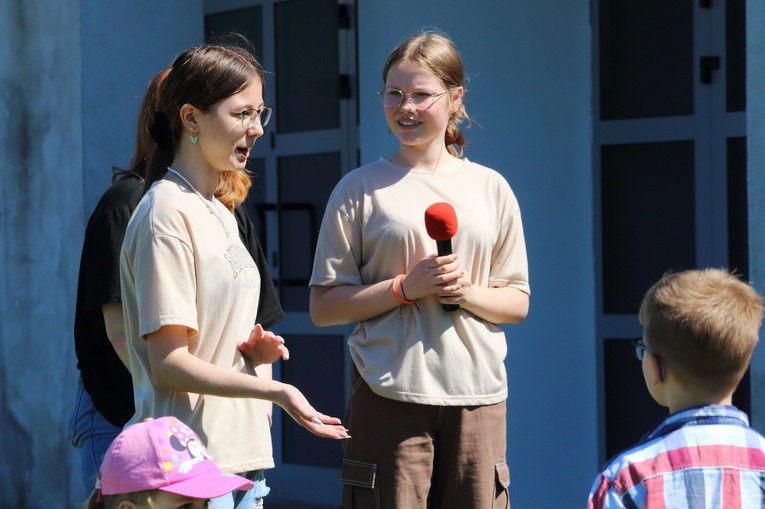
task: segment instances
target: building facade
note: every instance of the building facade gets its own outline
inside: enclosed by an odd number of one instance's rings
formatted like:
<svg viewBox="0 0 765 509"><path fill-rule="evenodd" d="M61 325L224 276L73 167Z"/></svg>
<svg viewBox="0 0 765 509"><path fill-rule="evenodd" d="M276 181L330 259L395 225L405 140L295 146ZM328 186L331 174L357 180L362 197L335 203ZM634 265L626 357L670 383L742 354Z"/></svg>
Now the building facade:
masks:
<svg viewBox="0 0 765 509"><path fill-rule="evenodd" d="M349 327L315 329L307 314L307 283L315 231L328 193L342 173L394 150L375 91L382 86L381 70L387 54L404 36L424 28L438 28L453 37L462 54L469 78L466 105L475 122L468 132L467 157L502 172L513 187L522 208L529 257L532 294L529 318L520 326L508 326L508 456L513 506L539 509L584 505L592 479L613 448L634 440L663 410L650 406L627 341L640 333L634 298L665 270L699 266L732 266L765 291L765 0L674 2L674 12L659 0L640 3L640 10L615 0L520 0L511 2L440 0L131 0L106 3L95 0L0 1L0 169L0 399L0 446L11 459L0 466L0 498L11 507L77 507L79 462L67 437L67 423L74 397L76 376L72 331L78 264L85 221L110 180L112 166L126 166L132 152L137 108L148 80L185 48L234 26L251 38L269 73L266 96L276 115L252 154L257 176L248 206L259 227L288 318L277 328L290 344L292 359L276 367L276 374L305 390L315 407L342 416L347 398L349 360L344 342ZM339 446L310 436L276 413L273 432L277 468L267 474L273 498L339 507ZM740 404L750 410L756 428L765 431L765 354L758 348ZM657 226L665 225L677 235L660 237Z"/></svg>

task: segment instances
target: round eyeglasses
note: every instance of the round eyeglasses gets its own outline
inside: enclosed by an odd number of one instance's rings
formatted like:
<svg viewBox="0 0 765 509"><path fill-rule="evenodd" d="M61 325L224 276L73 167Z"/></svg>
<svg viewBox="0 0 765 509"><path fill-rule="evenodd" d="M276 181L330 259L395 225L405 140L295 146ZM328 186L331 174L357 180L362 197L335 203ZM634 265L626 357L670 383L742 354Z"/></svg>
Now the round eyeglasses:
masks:
<svg viewBox="0 0 765 509"><path fill-rule="evenodd" d="M415 91L407 93L395 88L383 88L377 92L385 109L398 109L409 99L416 109L424 110L430 108L436 100L447 93L446 91L440 93L436 93L424 91Z"/></svg>
<svg viewBox="0 0 765 509"><path fill-rule="evenodd" d="M265 127L268 123L271 117L272 111L272 107L266 106L260 109L248 109L236 114L236 116L240 118L242 126L246 131L254 127L256 120L260 123L261 127Z"/></svg>

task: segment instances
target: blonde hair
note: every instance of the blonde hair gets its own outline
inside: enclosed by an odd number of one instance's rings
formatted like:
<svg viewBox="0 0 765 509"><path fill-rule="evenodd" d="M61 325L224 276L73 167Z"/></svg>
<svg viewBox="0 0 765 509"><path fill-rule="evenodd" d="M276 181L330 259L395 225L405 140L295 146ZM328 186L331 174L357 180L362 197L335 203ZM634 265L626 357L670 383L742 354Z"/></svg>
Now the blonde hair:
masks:
<svg viewBox="0 0 765 509"><path fill-rule="evenodd" d="M424 31L409 37L397 46L389 55L384 66L382 76L385 83L390 68L398 62L407 61L420 65L429 70L440 79L446 88L451 91L459 87L464 87L464 71L461 58L453 42L446 35L433 31ZM471 123L463 101L450 116L447 126L445 137L445 144L449 152L456 157L461 157L468 141L458 126L464 121Z"/></svg>
<svg viewBox="0 0 765 509"><path fill-rule="evenodd" d="M649 345L679 380L709 394L718 394L735 389L748 367L752 352L757 342L763 315L763 298L749 285L723 269L701 269L667 274L650 288L643 299L638 317L644 328L644 336Z"/></svg>
<svg viewBox="0 0 765 509"><path fill-rule="evenodd" d="M107 495L103 496L103 500L99 502L99 492L97 489L91 496L85 505L85 509L117 509L122 501L127 501L140 506L144 506L151 509L156 507L151 497L159 490L151 490L141 491L123 494Z"/></svg>

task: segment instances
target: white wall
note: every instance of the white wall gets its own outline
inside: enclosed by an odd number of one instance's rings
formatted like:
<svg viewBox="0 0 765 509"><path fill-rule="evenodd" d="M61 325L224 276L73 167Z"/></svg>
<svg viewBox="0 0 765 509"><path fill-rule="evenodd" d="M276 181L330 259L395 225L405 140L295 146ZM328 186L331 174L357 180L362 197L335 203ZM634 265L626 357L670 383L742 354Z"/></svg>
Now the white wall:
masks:
<svg viewBox="0 0 765 509"><path fill-rule="evenodd" d="M505 175L520 200L527 242L532 292L530 313L524 325L507 327L509 347L508 458L512 473L512 506L538 509L583 506L599 465L598 460L594 306L594 282L591 138L591 63L589 5L587 1L526 0L468 3L458 0L389 1L359 1L360 142L362 163L369 162L395 149L395 139L389 134L375 93L382 85L381 70L388 52L405 36L428 25L448 32L460 49L470 81L466 98L468 112L481 124L466 131L471 142L466 151L468 158L497 169Z"/></svg>

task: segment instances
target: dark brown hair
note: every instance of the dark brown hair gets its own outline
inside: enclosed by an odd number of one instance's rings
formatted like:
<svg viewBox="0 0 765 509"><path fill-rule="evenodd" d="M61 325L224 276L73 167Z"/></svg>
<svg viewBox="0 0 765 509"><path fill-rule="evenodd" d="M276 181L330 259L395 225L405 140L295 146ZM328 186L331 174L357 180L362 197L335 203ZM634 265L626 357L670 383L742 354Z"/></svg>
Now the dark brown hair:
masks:
<svg viewBox="0 0 765 509"><path fill-rule="evenodd" d="M227 98L243 90L255 80L259 80L264 84L264 72L262 66L247 48L229 43L224 44L205 44L188 49L176 58L163 84L158 118L164 117L160 123L165 123L162 134L152 136L158 142L148 168L145 185L145 190L166 174L167 168L172 162L184 131L180 116L180 107L189 103L205 113Z"/></svg>
<svg viewBox="0 0 765 509"><path fill-rule="evenodd" d="M136 136L136 146L130 164L126 170L122 170L115 167L112 181L115 182L129 176L135 176L141 180L145 179L149 161L156 145L150 135L149 128L154 121L154 115L160 107L160 94L163 81L170 71L169 66L156 74L149 84L143 98L137 119Z"/></svg>

